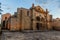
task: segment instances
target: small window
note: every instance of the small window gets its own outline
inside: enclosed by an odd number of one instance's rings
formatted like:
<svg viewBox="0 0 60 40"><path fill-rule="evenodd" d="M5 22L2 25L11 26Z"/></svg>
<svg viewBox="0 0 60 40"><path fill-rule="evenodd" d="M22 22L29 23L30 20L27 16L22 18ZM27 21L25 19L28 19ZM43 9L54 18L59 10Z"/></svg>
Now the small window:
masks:
<svg viewBox="0 0 60 40"><path fill-rule="evenodd" d="M4 18L7 19L7 17Z"/></svg>
<svg viewBox="0 0 60 40"><path fill-rule="evenodd" d="M40 8L37 9L40 10Z"/></svg>
<svg viewBox="0 0 60 40"><path fill-rule="evenodd" d="M29 16L29 11L27 11L27 16Z"/></svg>

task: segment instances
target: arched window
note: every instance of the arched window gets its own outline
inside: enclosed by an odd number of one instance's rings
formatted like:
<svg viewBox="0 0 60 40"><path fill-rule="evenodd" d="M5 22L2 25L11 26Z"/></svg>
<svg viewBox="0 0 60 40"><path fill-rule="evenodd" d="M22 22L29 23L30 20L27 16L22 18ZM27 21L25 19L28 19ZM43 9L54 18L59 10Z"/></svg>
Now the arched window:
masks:
<svg viewBox="0 0 60 40"><path fill-rule="evenodd" d="M29 16L29 11L27 11L27 16Z"/></svg>
<svg viewBox="0 0 60 40"><path fill-rule="evenodd" d="M7 19L7 17L4 18Z"/></svg>
<svg viewBox="0 0 60 40"><path fill-rule="evenodd" d="M40 21L40 17L38 15L36 18L37 21Z"/></svg>

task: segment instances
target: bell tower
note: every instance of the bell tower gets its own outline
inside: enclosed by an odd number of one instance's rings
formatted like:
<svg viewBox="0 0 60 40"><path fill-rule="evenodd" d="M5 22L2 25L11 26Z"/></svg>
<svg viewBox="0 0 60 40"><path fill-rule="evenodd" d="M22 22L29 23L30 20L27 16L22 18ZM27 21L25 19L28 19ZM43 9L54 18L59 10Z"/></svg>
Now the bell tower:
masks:
<svg viewBox="0 0 60 40"><path fill-rule="evenodd" d="M34 2L32 5L32 8L34 8Z"/></svg>
<svg viewBox="0 0 60 40"><path fill-rule="evenodd" d="M46 14L48 14L49 13L47 8L46 10Z"/></svg>

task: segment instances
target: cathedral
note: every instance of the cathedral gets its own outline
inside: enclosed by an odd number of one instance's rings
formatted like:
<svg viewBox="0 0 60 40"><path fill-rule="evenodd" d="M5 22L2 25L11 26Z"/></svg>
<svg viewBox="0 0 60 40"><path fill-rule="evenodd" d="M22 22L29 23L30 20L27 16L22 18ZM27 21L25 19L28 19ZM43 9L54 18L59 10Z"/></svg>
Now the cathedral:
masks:
<svg viewBox="0 0 60 40"><path fill-rule="evenodd" d="M9 20L4 20L8 22L6 22L7 24L8 25L4 25L7 27L4 27L10 30L51 30L52 28L52 15L50 15L48 9L44 10L41 6L37 5L39 6L35 6L33 3L32 6L32 7L28 9L24 8L17 8L17 12L13 13L15 14L11 16L7 19ZM2 19L3 19L3 18L2 17Z"/></svg>

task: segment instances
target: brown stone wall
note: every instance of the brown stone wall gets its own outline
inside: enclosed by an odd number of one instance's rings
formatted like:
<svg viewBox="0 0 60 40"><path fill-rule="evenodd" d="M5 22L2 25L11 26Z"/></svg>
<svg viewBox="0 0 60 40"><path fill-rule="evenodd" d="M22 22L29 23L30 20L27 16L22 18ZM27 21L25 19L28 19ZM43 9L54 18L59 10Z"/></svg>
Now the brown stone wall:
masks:
<svg viewBox="0 0 60 40"><path fill-rule="evenodd" d="M58 18L54 19L53 18L52 26L54 30L60 30L60 18L56 19Z"/></svg>
<svg viewBox="0 0 60 40"><path fill-rule="evenodd" d="M17 18L11 18L10 22L11 21L10 31L11 30L20 30L19 27L17 20Z"/></svg>
<svg viewBox="0 0 60 40"><path fill-rule="evenodd" d="M21 8L16 12L18 12L17 16L18 16L20 27L21 30L28 29L30 29L30 11L28 9ZM29 11L29 13L27 12ZM19 12L19 10L20 10L20 11ZM27 15L27 13L28 13L28 14Z"/></svg>

